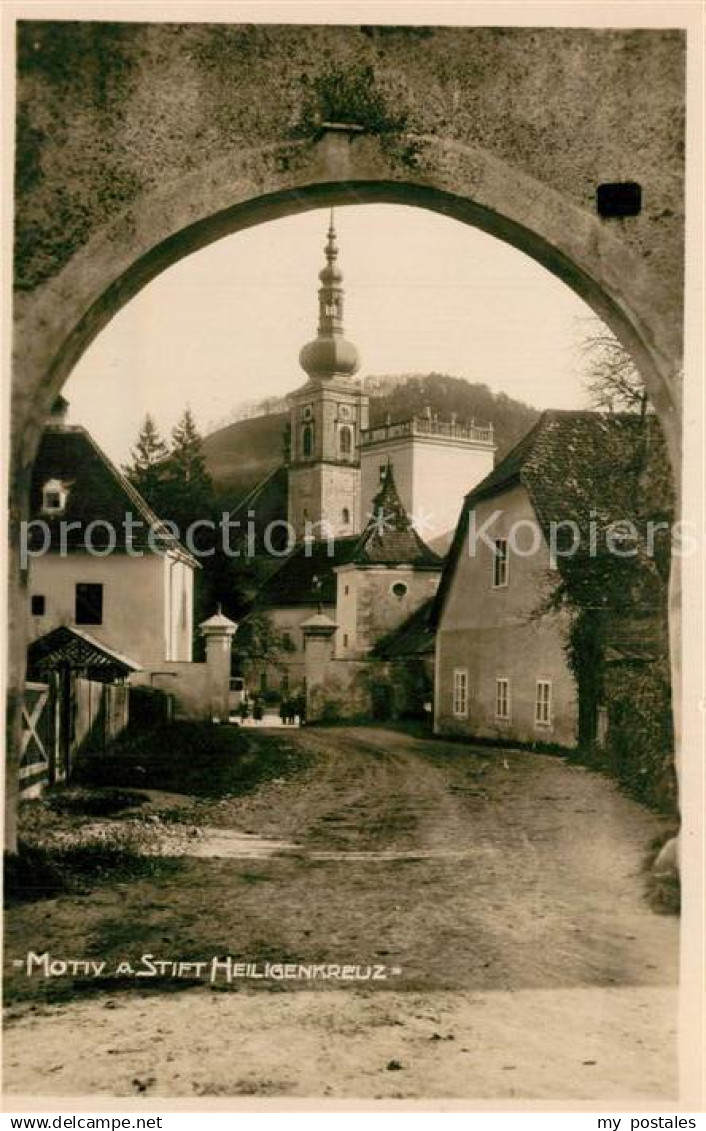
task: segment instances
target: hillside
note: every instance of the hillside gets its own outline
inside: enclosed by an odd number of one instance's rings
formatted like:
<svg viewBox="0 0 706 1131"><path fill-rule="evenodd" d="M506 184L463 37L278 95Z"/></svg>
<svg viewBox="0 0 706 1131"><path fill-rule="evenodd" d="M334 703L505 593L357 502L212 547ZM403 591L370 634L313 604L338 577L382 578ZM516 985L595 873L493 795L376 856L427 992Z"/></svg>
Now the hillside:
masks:
<svg viewBox="0 0 706 1131"><path fill-rule="evenodd" d="M493 423L498 447L497 458L501 458L533 425L539 414L537 410L502 393L495 394L485 385L445 374L370 376L364 380L370 396L370 420L373 425L383 422L388 414L395 421L423 411L427 407L446 419L454 412L460 421L474 420L480 424ZM266 404L267 414L249 417L224 426L204 438L204 450L208 468L223 506L232 507L266 475L281 463L284 426L286 422L285 402L270 398Z"/></svg>

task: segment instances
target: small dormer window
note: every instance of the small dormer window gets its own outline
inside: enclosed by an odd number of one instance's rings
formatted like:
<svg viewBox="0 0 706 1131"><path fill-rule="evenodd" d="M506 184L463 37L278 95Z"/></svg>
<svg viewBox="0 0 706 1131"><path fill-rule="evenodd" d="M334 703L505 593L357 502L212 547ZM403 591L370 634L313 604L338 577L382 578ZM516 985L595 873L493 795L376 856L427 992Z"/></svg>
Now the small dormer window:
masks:
<svg viewBox="0 0 706 1131"><path fill-rule="evenodd" d="M45 514L59 514L65 511L68 494L67 490L61 481L52 479L45 484L42 490L42 509Z"/></svg>

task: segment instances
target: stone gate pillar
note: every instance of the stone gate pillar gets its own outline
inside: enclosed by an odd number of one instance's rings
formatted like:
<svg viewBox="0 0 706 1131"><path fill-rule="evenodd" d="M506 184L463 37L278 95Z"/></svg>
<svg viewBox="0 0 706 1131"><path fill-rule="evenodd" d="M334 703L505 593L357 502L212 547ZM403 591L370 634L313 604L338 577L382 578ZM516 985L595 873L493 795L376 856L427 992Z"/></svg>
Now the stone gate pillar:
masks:
<svg viewBox="0 0 706 1131"><path fill-rule="evenodd" d="M229 718L229 699L231 664L231 652L232 640L238 625L221 613L220 605L217 613L201 623L200 630L205 639L208 693L210 706L211 721L227 723Z"/></svg>
<svg viewBox="0 0 706 1131"><path fill-rule="evenodd" d="M339 625L321 611L301 623L304 640L305 681L306 685L306 720L315 720L321 713L323 687L333 659L335 634Z"/></svg>

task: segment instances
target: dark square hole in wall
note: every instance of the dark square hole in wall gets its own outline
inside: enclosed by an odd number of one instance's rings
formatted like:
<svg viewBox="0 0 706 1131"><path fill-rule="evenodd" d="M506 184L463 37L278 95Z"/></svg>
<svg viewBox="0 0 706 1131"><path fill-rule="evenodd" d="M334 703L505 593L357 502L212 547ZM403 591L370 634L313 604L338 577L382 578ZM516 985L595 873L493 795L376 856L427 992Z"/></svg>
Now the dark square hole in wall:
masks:
<svg viewBox="0 0 706 1131"><path fill-rule="evenodd" d="M633 182L616 182L598 185L596 195L597 210L599 215L606 218L633 216L640 214L642 203L642 190L640 184Z"/></svg>
<svg viewBox="0 0 706 1131"><path fill-rule="evenodd" d="M31 596L31 614L35 616L45 616L45 597L42 595L35 595L37 594Z"/></svg>

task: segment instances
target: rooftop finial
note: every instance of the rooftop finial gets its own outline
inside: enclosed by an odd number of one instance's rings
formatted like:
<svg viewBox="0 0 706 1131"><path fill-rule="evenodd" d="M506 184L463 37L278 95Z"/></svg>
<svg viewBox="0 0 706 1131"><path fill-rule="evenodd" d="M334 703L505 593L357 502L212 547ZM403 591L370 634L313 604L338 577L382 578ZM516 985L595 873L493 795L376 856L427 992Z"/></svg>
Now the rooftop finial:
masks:
<svg viewBox="0 0 706 1131"><path fill-rule="evenodd" d="M331 207L325 249L326 264L319 273L320 286L318 294L319 304L319 314L317 338L305 345L300 354L300 363L311 379L323 380L338 376L348 377L353 375L359 367L359 359L357 349L343 337L343 276L340 268L337 264L338 252L333 208Z"/></svg>

